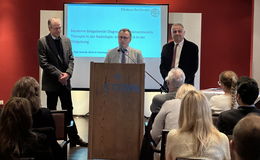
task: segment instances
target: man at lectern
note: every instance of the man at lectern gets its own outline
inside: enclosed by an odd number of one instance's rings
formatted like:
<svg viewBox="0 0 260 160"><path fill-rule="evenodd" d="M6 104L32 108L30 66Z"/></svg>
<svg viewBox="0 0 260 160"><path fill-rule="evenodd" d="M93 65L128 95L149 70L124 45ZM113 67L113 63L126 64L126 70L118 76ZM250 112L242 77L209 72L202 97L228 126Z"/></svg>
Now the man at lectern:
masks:
<svg viewBox="0 0 260 160"><path fill-rule="evenodd" d="M113 49L110 50L107 54L104 62L107 63L132 63L139 64L143 63L143 57L141 51L130 47L129 44L131 41L131 39L132 35L130 30L125 28L123 29L121 29L118 33L118 39L119 47L117 47Z"/></svg>
<svg viewBox="0 0 260 160"><path fill-rule="evenodd" d="M38 50L39 62L40 66L43 70L42 79L42 89L46 92L47 98L47 107L51 110L56 110L57 101L59 96L61 103L62 109L67 110L67 123L74 122L72 127L68 132L71 147L78 145L86 147L88 146L88 143L84 142L79 136L73 117L73 108L71 95L71 91L70 78L71 78L74 66L74 59L73 57L71 43L69 39L61 34L61 20L58 18L52 18L48 20L48 26L50 33L47 35L39 39L38 44Z"/></svg>

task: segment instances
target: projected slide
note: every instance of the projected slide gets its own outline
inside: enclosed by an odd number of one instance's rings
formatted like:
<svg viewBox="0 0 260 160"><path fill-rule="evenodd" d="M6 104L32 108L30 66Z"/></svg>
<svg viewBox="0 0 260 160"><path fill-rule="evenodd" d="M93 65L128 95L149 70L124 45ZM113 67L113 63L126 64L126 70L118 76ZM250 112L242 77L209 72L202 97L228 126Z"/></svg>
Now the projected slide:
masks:
<svg viewBox="0 0 260 160"><path fill-rule="evenodd" d="M99 4L77 3L71 3L67 4L64 4L64 34L71 39L73 54L75 58L74 63L74 70L71 82L73 88L89 88L89 84L90 62L104 62L104 60L108 51L118 46L118 31L123 28L129 28L132 32L132 39L129 45L133 48L141 50L144 58L145 70L151 74L155 79L162 83L163 81L161 77L159 69L161 52L162 46L167 43L168 10L168 5L140 4ZM145 76L145 89L157 89L161 87L152 79L148 76Z"/></svg>
<svg viewBox="0 0 260 160"><path fill-rule="evenodd" d="M121 28L129 28L132 32L132 40L130 44L131 47L141 50L144 57L156 57L160 56L161 46L161 40L162 36L161 29L161 8L160 6L120 5L109 5L91 4L93 5L88 4L84 5L80 4L67 4L67 22L66 34L71 40L73 48L73 52L75 57L105 57L108 50L118 46L118 42L117 38L118 32Z"/></svg>

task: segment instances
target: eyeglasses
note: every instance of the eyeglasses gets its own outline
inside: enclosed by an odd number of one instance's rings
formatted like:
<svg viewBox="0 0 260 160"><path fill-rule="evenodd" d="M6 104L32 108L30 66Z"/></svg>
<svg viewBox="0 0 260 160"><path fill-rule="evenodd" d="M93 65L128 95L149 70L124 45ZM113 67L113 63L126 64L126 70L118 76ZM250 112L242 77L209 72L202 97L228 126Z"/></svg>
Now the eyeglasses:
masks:
<svg viewBox="0 0 260 160"><path fill-rule="evenodd" d="M178 33L176 32L181 33L184 31L182 30L173 30L173 33Z"/></svg>
<svg viewBox="0 0 260 160"><path fill-rule="evenodd" d="M119 36L119 39L124 39L125 40L131 38L129 37L123 36Z"/></svg>
<svg viewBox="0 0 260 160"><path fill-rule="evenodd" d="M57 30L61 30L61 27L51 27L52 29Z"/></svg>

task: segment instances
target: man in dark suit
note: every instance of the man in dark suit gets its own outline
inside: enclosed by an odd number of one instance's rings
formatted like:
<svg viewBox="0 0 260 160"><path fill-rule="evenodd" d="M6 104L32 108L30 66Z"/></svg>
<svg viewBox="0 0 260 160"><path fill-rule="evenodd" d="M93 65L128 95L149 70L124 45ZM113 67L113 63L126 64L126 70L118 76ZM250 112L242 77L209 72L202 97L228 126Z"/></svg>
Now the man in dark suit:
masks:
<svg viewBox="0 0 260 160"><path fill-rule="evenodd" d="M237 87L237 101L239 105L238 109L234 109L222 112L219 116L217 124L217 127L219 130L227 135L232 135L234 127L240 119L241 119L247 115L247 114L252 113L260 114L260 110L255 107L254 103L258 96L259 92L258 84L257 83L254 79L247 77L242 77L238 80Z"/></svg>
<svg viewBox="0 0 260 160"><path fill-rule="evenodd" d="M168 43L164 45L161 54L161 58L160 71L162 76L164 80L168 73L171 69L176 67L181 68L184 72L186 77L185 82L186 83L194 85L194 78L198 68L198 46L192 42L189 41L184 38L185 32L184 28L182 24L178 23L179 24L173 24L171 29L171 33L173 40L173 41Z"/></svg>
<svg viewBox="0 0 260 160"><path fill-rule="evenodd" d="M72 121L74 122L72 129L68 131L70 140L71 141L70 145L74 146L78 145L87 147L85 146L89 145L81 139L78 135L77 129L73 117L73 109L71 95L71 90L70 79L73 73L74 61L71 44L70 40L66 37L61 35L61 20L58 18L52 18L48 20L48 26L50 34L39 39L38 44L38 51L40 67L43 69L42 80L42 89L46 92L47 98L47 107L51 110L56 110L57 102L59 96L61 103L62 109L67 110L67 121L68 123Z"/></svg>

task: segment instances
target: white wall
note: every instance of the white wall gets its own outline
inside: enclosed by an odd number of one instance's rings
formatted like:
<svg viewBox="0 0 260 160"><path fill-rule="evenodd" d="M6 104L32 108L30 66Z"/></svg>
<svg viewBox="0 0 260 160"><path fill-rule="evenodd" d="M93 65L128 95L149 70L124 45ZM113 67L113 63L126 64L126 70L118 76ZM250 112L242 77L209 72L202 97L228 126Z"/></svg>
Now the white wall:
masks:
<svg viewBox="0 0 260 160"><path fill-rule="evenodd" d="M257 83L260 85L260 52L260 20L259 22L260 16L260 2L259 0L255 0L254 3L254 22L253 39L253 53L252 70L252 75L255 80L256 78Z"/></svg>

